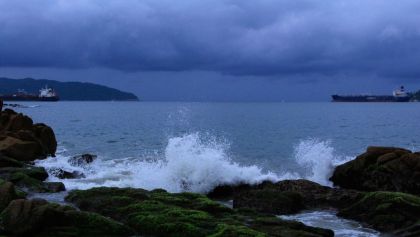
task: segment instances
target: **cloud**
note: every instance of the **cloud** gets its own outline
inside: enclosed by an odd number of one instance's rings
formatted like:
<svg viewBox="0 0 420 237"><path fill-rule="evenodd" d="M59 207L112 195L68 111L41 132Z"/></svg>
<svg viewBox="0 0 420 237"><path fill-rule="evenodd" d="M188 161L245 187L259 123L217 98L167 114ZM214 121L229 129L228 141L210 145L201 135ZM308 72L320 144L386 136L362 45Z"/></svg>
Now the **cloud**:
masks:
<svg viewBox="0 0 420 237"><path fill-rule="evenodd" d="M288 75L354 73L366 73L395 78L401 77L412 78L420 76L420 28L420 2L413 0L400 1L397 5L392 1L376 0L335 1L281 0L182 0L178 1L160 0L26 0L0 0L0 67L33 67L86 68L101 67L126 71L175 71L204 70L236 75Z"/></svg>

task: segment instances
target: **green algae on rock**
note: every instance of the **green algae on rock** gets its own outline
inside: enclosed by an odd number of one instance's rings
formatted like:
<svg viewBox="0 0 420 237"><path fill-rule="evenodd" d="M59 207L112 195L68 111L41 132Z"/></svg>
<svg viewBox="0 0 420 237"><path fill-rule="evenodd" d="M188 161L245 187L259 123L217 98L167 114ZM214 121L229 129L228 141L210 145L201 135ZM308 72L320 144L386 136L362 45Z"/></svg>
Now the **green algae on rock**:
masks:
<svg viewBox="0 0 420 237"><path fill-rule="evenodd" d="M0 212L4 210L12 200L17 199L19 196L14 187L13 183L5 181L0 179Z"/></svg>
<svg viewBox="0 0 420 237"><path fill-rule="evenodd" d="M337 215L366 223L370 225L377 230L389 232L394 231L401 231L405 229L413 231L417 229L417 234L420 234L419 228L420 212L420 197L408 194L395 192L373 192L369 193L366 193L362 199L350 207L342 209Z"/></svg>
<svg viewBox="0 0 420 237"><path fill-rule="evenodd" d="M64 184L57 182L43 182L48 178L48 174L44 168L40 167L35 167L26 165L23 167L8 167L0 168L0 178L9 181L13 183L20 188L28 191L35 192L53 192L64 191L65 189Z"/></svg>
<svg viewBox="0 0 420 237"><path fill-rule="evenodd" d="M333 232L329 230L306 226L298 222L283 221L272 215L264 214L259 214L253 211L234 210L209 199L203 195L192 193L169 193L164 190L147 191L142 189L124 188L104 188L85 190L78 190L70 192L66 200L74 204L82 210L95 212L118 220L134 229L137 234L157 236L333 236ZM264 222L260 218L272 218L272 222ZM274 229L283 231L272 231Z"/></svg>
<svg viewBox="0 0 420 237"><path fill-rule="evenodd" d="M0 225L6 234L21 236L107 236L131 236L133 233L131 229L117 222L94 213L84 212L78 211L74 208L69 206L62 206L57 204L53 204L41 199L26 200L22 199L18 199L11 202L5 210L0 214Z"/></svg>

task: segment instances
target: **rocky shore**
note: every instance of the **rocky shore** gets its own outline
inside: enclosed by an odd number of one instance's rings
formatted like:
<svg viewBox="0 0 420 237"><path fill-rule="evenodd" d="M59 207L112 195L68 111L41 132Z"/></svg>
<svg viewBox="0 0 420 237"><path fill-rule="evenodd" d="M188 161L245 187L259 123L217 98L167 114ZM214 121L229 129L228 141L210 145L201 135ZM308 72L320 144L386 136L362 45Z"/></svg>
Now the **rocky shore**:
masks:
<svg viewBox="0 0 420 237"><path fill-rule="evenodd" d="M275 215L292 214L305 210L320 209L334 209L338 211L338 216L359 221L364 225L382 232L398 236L420 236L420 154L405 149L384 147L369 147L366 152L351 161L337 167L330 180L334 183L334 188L328 187L306 180L285 180L275 183L267 181L257 185L221 185L206 195L193 193L169 193L161 189L148 191L144 189L99 187L87 190L71 190L65 198L68 205L61 205L41 199L31 199L29 194L60 192L66 190L62 182L46 182L48 174L43 167L35 167L33 161L55 155L57 144L53 130L45 124L34 124L31 118L10 110L0 112L0 236L250 236L334 236L334 232L327 229L308 226L296 221L283 220ZM75 173L64 170L56 170L51 173L62 179L83 177L83 173ZM81 155L70 160L78 165L85 165L94 161L96 157L91 155ZM233 208L221 204L220 200L233 200Z"/></svg>

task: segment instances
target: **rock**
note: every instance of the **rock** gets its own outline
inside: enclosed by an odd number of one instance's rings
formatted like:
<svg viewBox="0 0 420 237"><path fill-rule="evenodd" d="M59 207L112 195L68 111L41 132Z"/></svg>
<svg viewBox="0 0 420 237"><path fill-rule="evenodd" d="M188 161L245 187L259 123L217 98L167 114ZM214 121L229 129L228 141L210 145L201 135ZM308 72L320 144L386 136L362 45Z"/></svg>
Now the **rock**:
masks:
<svg viewBox="0 0 420 237"><path fill-rule="evenodd" d="M54 132L51 128L44 124L34 124L31 118L22 114L19 114L7 108L5 111L0 112L0 154L2 154L19 161L32 161L36 159L40 159L55 155L57 144Z"/></svg>
<svg viewBox="0 0 420 237"><path fill-rule="evenodd" d="M11 201L18 198L18 196L14 187L13 183L0 180L0 212L5 208L6 208Z"/></svg>
<svg viewBox="0 0 420 237"><path fill-rule="evenodd" d="M207 194L208 197L214 199L222 200L226 200L233 199L233 197L237 192L251 190L252 186L248 184L239 184L235 185L220 185L216 187Z"/></svg>
<svg viewBox="0 0 420 237"><path fill-rule="evenodd" d="M390 232L394 232L406 235L407 236L419 236L412 233L419 233L420 207L420 197L408 194L395 192L372 192L364 195L363 198L354 204L347 208L341 209L337 215L346 218L352 219L366 223L376 229L381 231Z"/></svg>
<svg viewBox="0 0 420 237"><path fill-rule="evenodd" d="M327 208L332 207L336 208L350 205L362 197L362 193L354 190L350 190L342 189L332 188L325 186L319 184L308 180L301 179L299 180L284 180L273 184L270 182L264 182L259 186L266 189L272 189L283 192L287 191L299 193L302 197L306 208Z"/></svg>
<svg viewBox="0 0 420 237"><path fill-rule="evenodd" d="M37 159L42 158L43 154L42 148L37 142L31 141L25 141L9 136L0 137L0 153L21 161L29 161Z"/></svg>
<svg viewBox="0 0 420 237"><path fill-rule="evenodd" d="M20 113L19 114L10 109L6 109L0 113L0 131L13 131L26 130L30 130L33 124L33 122L31 118Z"/></svg>
<svg viewBox="0 0 420 237"><path fill-rule="evenodd" d="M122 188L102 188L71 191L65 201L73 203L82 210L94 212L110 217L123 223L134 229L137 235L144 236L268 236L333 236L333 232L329 230L306 226L302 223L291 221L285 221L268 214L259 214L255 212L241 209L236 210L226 207L199 194L189 193L169 193L164 190L147 191L142 189ZM265 217L271 221L263 221Z"/></svg>
<svg viewBox="0 0 420 237"><path fill-rule="evenodd" d="M54 169L49 169L49 173L56 177L60 179L74 179L85 178L85 175L82 173L78 171L69 172L59 168L52 168Z"/></svg>
<svg viewBox="0 0 420 237"><path fill-rule="evenodd" d="M64 184L57 182L42 182L47 179L48 175L47 171L42 167L38 167L26 166L21 168L13 167L4 168L0 168L0 178L4 179L13 183L18 187L31 192L38 192L42 193L49 192L57 192L65 190Z"/></svg>
<svg viewBox="0 0 420 237"><path fill-rule="evenodd" d="M18 167L14 167L0 168L0 178L2 178L6 180L13 180L15 175L22 174L26 175L29 177L37 180L42 181L46 180L48 178L48 174L44 168L42 167L38 167L29 166L25 167L21 167L23 168Z"/></svg>
<svg viewBox="0 0 420 237"><path fill-rule="evenodd" d="M336 167L335 171L330 179L335 185L344 188L361 190L366 191L392 191L403 192L420 195L420 153L412 153L411 151L400 148L384 147L369 147L366 152L362 154L355 159L344 164Z"/></svg>
<svg viewBox="0 0 420 237"><path fill-rule="evenodd" d="M280 192L275 190L267 189L257 189L255 190L245 191L235 197L233 201L233 208L250 208L260 212L270 213L279 215L286 214L291 214L295 213L304 209L303 198L299 193L295 192L288 192L290 191Z"/></svg>
<svg viewBox="0 0 420 237"><path fill-rule="evenodd" d="M304 236L308 237L313 236L327 236L334 237L334 232L328 229L316 228L309 226L307 226L302 223L294 221L285 221L278 218L268 217L263 217L258 219L258 220L251 224L251 227L264 233L268 234L268 236L289 236L294 237L292 236L299 237Z"/></svg>
<svg viewBox="0 0 420 237"><path fill-rule="evenodd" d="M23 163L15 160L15 159L10 158L6 156L0 154L0 168L9 167L22 167L23 165Z"/></svg>
<svg viewBox="0 0 420 237"><path fill-rule="evenodd" d="M44 182L43 184L44 188L48 191L46 192L54 192L52 193L59 192L67 190L65 189L65 185L63 183L59 182Z"/></svg>
<svg viewBox="0 0 420 237"><path fill-rule="evenodd" d="M49 155L55 156L55 154L57 147L57 143L54 132L53 132L52 128L44 124L35 124L32 129L35 135L41 142L40 144L43 146L44 151Z"/></svg>
<svg viewBox="0 0 420 237"><path fill-rule="evenodd" d="M208 194L212 197L215 196L222 199L232 198L234 207L242 207L251 208L255 210L277 214L289 214L297 212L303 209L314 208L337 208L347 206L357 201L362 197L362 193L358 191L341 189L326 187L311 181L300 179L302 180L285 180L274 183L267 181L260 184L251 186L247 185L232 186L228 187L227 186L217 187L213 191Z"/></svg>
<svg viewBox="0 0 420 237"><path fill-rule="evenodd" d="M22 236L130 236L133 234L132 230L126 227L121 224L93 213L84 212L80 212L69 206L61 206L57 204L53 204L41 199L25 200L19 199L11 202L5 210L1 213L0 217L4 231L8 234Z"/></svg>
<svg viewBox="0 0 420 237"><path fill-rule="evenodd" d="M96 155L86 154L81 155L75 156L69 159L68 161L71 165L76 166L80 166L82 167L87 165L88 164L92 163L97 157Z"/></svg>

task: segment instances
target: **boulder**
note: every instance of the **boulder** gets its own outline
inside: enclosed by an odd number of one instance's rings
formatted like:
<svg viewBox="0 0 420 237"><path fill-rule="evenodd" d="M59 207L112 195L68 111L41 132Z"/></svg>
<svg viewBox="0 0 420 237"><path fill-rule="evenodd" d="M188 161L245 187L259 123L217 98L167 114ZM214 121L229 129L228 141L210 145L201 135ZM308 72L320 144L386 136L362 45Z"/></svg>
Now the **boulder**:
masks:
<svg viewBox="0 0 420 237"><path fill-rule="evenodd" d="M48 192L52 192L52 193L64 191L66 190L64 184L60 182L45 182L44 181L43 186L47 193Z"/></svg>
<svg viewBox="0 0 420 237"><path fill-rule="evenodd" d="M23 165L23 163L11 158L0 154L0 168L9 167L22 167Z"/></svg>
<svg viewBox="0 0 420 237"><path fill-rule="evenodd" d="M6 110L0 112L0 131L14 131L25 130L29 130L32 128L33 122L31 118L20 113L17 113L12 110L8 109L4 109Z"/></svg>
<svg viewBox="0 0 420 237"><path fill-rule="evenodd" d="M300 179L302 180L285 180L275 183L267 181L257 185L253 185L225 186L217 187L207 195L211 197L217 197L220 199L233 199L233 206L236 208L251 208L255 210L277 214L290 214L295 213L303 209L316 208L328 208L332 207L337 208L347 206L357 201L362 197L362 193L358 191L341 189L326 187L311 181Z"/></svg>
<svg viewBox="0 0 420 237"><path fill-rule="evenodd" d="M310 227L296 221L286 221L269 214L260 214L252 211L241 209L231 209L207 198L203 195L192 193L169 193L161 189L151 191L129 188L107 188L103 187L86 190L79 190L71 191L65 200L72 203L82 210L94 212L110 217L123 223L134 229L137 235L144 236L259 236L314 236L334 236L333 232L322 228Z"/></svg>
<svg viewBox="0 0 420 237"><path fill-rule="evenodd" d="M216 187L208 193L207 194L208 197L213 199L222 200L229 200L234 198L235 193L242 191L246 191L252 189L253 186L249 184L244 184L240 183L242 184L230 185L220 185Z"/></svg>
<svg viewBox="0 0 420 237"><path fill-rule="evenodd" d="M82 167L87 165L88 164L92 163L97 157L96 155L87 154L83 154L81 155L75 156L71 158L68 160L69 164L73 165L74 166L78 166Z"/></svg>
<svg viewBox="0 0 420 237"><path fill-rule="evenodd" d="M48 126L44 124L34 124L32 130L35 135L39 140L44 150L45 152L46 150L47 155L51 155L54 156L57 148L57 143L54 132L51 127Z"/></svg>
<svg viewBox="0 0 420 237"><path fill-rule="evenodd" d="M17 194L14 186L13 183L4 181L5 180L0 180L0 212L5 208L6 208L11 201L18 198L18 196Z"/></svg>
<svg viewBox="0 0 420 237"><path fill-rule="evenodd" d="M408 150L400 148L384 147L369 147L366 152L360 155L355 159L344 164L337 166L330 180L337 186L344 188L366 191L392 191L403 192L420 195L420 153L413 153Z"/></svg>
<svg viewBox="0 0 420 237"><path fill-rule="evenodd" d="M323 186L317 183L308 180L301 179L297 180L285 180L277 182L278 183L265 182L260 185L261 188L268 189L273 189L277 191L284 192L294 192L299 193L302 197L306 208L327 208L332 207L337 208L350 205L362 197L362 193L354 190L340 189Z"/></svg>
<svg viewBox="0 0 420 237"><path fill-rule="evenodd" d="M57 182L43 182L48 178L48 174L43 167L26 166L21 168L15 167L0 168L0 178L9 181L13 183L18 187L31 192L42 192L40 193L49 192L57 192L65 190L64 184Z"/></svg>
<svg viewBox="0 0 420 237"><path fill-rule="evenodd" d="M133 234L132 230L117 222L93 213L76 211L73 207L67 206L61 206L57 204L53 204L41 199L25 200L19 199L11 202L5 210L0 214L1 224L7 234L22 236L130 236Z"/></svg>
<svg viewBox="0 0 420 237"><path fill-rule="evenodd" d="M74 179L85 178L85 175L82 173L78 171L74 171L70 172L62 169L60 168L51 168L53 169L49 169L49 173L56 177L60 179Z"/></svg>
<svg viewBox="0 0 420 237"><path fill-rule="evenodd" d="M23 174L40 181L44 181L48 178L48 174L44 168L42 167L38 167L29 166L25 167L21 167L23 168L17 167L12 167L0 168L0 178L2 178L6 180L13 180L15 176L19 174Z"/></svg>
<svg viewBox="0 0 420 237"><path fill-rule="evenodd" d="M43 156L43 152L42 148L38 142L32 141L25 141L15 138L11 136L0 136L0 153L13 158L20 161L29 161L44 157Z"/></svg>
<svg viewBox="0 0 420 237"><path fill-rule="evenodd" d="M25 167L12 167L0 168L0 178L2 178L6 180L13 180L15 175L16 176L19 174L23 174L40 181L44 181L48 178L48 174L44 168L40 167L27 166Z"/></svg>
<svg viewBox="0 0 420 237"><path fill-rule="evenodd" d="M240 195L236 195L233 201L233 208L250 208L260 212L270 213L278 215L288 214L292 214L300 211L304 209L304 205L302 196L298 193L289 191L281 192L275 190L269 189L257 189L241 192Z"/></svg>
<svg viewBox="0 0 420 237"><path fill-rule="evenodd" d="M2 154L19 161L31 161L38 159L46 158L48 156L54 156L57 148L57 142L53 130L45 124L34 124L31 118L22 114L14 112L15 111L7 109L4 111L0 112L0 154Z"/></svg>
<svg viewBox="0 0 420 237"><path fill-rule="evenodd" d="M408 194L396 192L384 192L381 191L375 192L366 193L362 199L350 206L339 211L337 215L346 218L357 220L367 224L380 231L399 233L398 236L419 236L420 231L419 227L420 213L420 198L416 196Z"/></svg>

